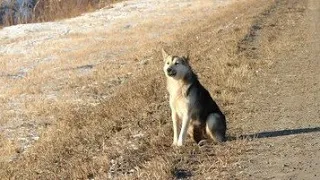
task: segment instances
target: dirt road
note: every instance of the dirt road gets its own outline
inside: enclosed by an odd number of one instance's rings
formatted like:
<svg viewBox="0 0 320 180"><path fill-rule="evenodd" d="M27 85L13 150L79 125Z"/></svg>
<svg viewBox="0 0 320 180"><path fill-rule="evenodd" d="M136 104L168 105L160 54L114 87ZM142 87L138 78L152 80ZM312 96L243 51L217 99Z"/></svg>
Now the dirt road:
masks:
<svg viewBox="0 0 320 180"><path fill-rule="evenodd" d="M53 23L57 29L50 28L51 23L20 26L24 30L14 34L7 29L1 31L1 59L6 68L1 68L0 81L7 86L0 86L1 93L0 146L2 158L0 162L0 179L205 179L319 179L320 173L320 65L319 61L320 47L320 4L318 0L263 0L217 1L190 1L186 0L166 1L143 0L119 4L112 11L103 10L77 18ZM192 64L200 79L227 115L229 141L224 144L209 143L199 148L189 139L183 148L177 149L170 147L172 134L170 114L165 88L160 50L164 46L169 52L185 54L189 50ZM37 134L27 151L18 147L22 144L6 143L5 138L35 137L29 134ZM31 53L24 48L27 44L33 44ZM231 2L226 4L216 5L222 2ZM141 18L143 13L147 19Z"/></svg>
<svg viewBox="0 0 320 180"><path fill-rule="evenodd" d="M257 47L260 48L267 48L272 52L276 52L272 58L273 64L267 69L259 71L257 76L250 86L248 94L244 100L250 96L250 101L245 103L250 111L248 117L245 117L242 122L243 131L252 133L251 136L255 136L252 151L245 158L247 162L244 172L251 179L320 179L320 173L320 66L320 1L316 0L310 0L308 1L295 1L279 2L276 11L264 20L262 28L256 40L260 42L265 40L266 36L273 41L270 45L275 47ZM261 58L268 55L265 53L260 53ZM273 27L266 27L267 24L272 24Z"/></svg>

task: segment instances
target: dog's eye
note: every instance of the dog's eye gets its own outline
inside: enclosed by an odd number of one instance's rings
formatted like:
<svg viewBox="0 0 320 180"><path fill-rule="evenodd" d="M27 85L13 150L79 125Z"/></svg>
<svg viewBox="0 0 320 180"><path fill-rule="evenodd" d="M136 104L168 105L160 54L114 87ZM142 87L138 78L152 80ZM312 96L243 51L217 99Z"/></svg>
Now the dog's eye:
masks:
<svg viewBox="0 0 320 180"><path fill-rule="evenodd" d="M177 61L173 64L176 65L180 63Z"/></svg>
<svg viewBox="0 0 320 180"><path fill-rule="evenodd" d="M166 64L169 65L171 63L167 62Z"/></svg>

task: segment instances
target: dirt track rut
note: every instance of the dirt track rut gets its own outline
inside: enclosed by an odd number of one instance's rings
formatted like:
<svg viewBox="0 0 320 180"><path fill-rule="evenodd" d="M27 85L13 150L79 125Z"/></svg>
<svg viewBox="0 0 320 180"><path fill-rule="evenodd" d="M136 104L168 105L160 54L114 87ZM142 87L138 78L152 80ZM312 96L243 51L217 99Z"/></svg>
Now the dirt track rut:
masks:
<svg viewBox="0 0 320 180"><path fill-rule="evenodd" d="M243 119L242 126L244 132L251 132L250 136L253 137L253 149L246 156L246 167L244 171L247 177L251 179L319 179L320 175L320 73L320 61L319 57L320 51L320 2L317 0L311 0L307 1L283 1L278 3L279 8L276 13L268 17L268 23L274 25L261 30L260 35L261 41L268 36L267 39L274 39L274 47L260 47L263 48L269 48L274 54L273 64L268 69L260 71L252 84L250 89L245 98L251 97L249 101L245 103L248 108L252 112L247 112L248 116ZM276 32L276 37L271 34L270 30ZM262 53L260 58L265 58L266 54Z"/></svg>

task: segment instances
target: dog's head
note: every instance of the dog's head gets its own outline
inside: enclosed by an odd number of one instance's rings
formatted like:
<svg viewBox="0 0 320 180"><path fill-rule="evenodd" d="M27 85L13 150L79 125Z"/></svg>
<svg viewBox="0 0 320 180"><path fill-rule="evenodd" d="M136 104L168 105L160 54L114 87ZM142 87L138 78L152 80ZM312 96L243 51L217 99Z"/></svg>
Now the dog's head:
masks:
<svg viewBox="0 0 320 180"><path fill-rule="evenodd" d="M166 76L169 77L179 80L179 79L183 79L190 71L189 58L187 57L172 56L168 54L165 50L162 49L162 53L164 62L164 66L163 70L164 70Z"/></svg>

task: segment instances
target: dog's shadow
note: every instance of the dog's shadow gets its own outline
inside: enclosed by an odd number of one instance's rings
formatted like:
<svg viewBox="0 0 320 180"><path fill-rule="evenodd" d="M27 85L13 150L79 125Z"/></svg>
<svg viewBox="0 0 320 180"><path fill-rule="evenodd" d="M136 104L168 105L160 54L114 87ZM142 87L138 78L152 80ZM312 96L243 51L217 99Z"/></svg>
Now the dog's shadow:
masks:
<svg viewBox="0 0 320 180"><path fill-rule="evenodd" d="M251 134L243 135L236 137L229 137L228 139L232 141L233 140L240 139L244 139L265 138L276 137L292 135L309 133L316 132L320 132L320 127L316 127L312 128L305 128L291 129L272 131L267 131L256 133Z"/></svg>

